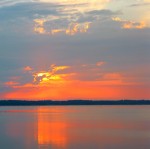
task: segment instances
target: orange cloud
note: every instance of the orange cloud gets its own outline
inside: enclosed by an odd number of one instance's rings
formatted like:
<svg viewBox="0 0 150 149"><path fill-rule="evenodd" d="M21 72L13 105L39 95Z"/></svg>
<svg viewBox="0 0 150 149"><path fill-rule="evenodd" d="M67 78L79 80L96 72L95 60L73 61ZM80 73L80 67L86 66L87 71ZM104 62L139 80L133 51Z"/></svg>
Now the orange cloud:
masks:
<svg viewBox="0 0 150 149"><path fill-rule="evenodd" d="M41 34L45 34L46 32L44 28L42 27L35 27L34 30L34 32Z"/></svg>
<svg viewBox="0 0 150 149"><path fill-rule="evenodd" d="M27 66L22 69L25 71L31 71L33 69L29 66Z"/></svg>
<svg viewBox="0 0 150 149"><path fill-rule="evenodd" d="M44 27L44 23L47 21L44 19L36 19L33 21L35 22L34 31L35 32L40 34L44 34L46 32Z"/></svg>
<svg viewBox="0 0 150 149"><path fill-rule="evenodd" d="M52 83L53 81L57 82L55 81L62 81L60 82L64 81L64 78L69 75L71 74L61 74L63 73L59 74L56 74L57 72L70 68L70 66L57 66L53 64L52 64L50 68L52 70L46 71L41 71L33 73L34 80L33 81L34 83L43 85L47 85L48 83Z"/></svg>
<svg viewBox="0 0 150 149"><path fill-rule="evenodd" d="M58 66L54 64L51 65L48 71L33 71L35 70L30 71L29 75L33 77L33 81L29 82L23 84L11 81L4 84L12 88L12 91L8 91L7 93L3 94L3 98L17 98L22 99L20 98L33 99L73 99L77 98L86 99L110 99L115 98L113 99L126 98L139 98L143 96L146 97L150 96L148 93L144 95L144 88L140 87L138 90L136 86L143 86L143 84L136 82L130 78L125 77L125 76L118 72L112 72L108 73L106 72L102 72L99 66L103 65L106 62L100 61L95 64L91 64L81 65L79 70L74 70L73 66ZM141 89L141 92L136 92L140 90Z"/></svg>
<svg viewBox="0 0 150 149"><path fill-rule="evenodd" d="M137 23L133 22L127 22L123 24L122 28L127 29L142 29L146 27L146 23L144 22Z"/></svg>
<svg viewBox="0 0 150 149"><path fill-rule="evenodd" d="M123 78L121 75L122 74L116 73L107 73L105 74L104 74L103 78L105 79L112 80L116 79L119 80Z"/></svg>
<svg viewBox="0 0 150 149"><path fill-rule="evenodd" d="M18 82L12 81L7 81L9 82L5 82L4 85L7 86L14 86L20 84Z"/></svg>
<svg viewBox="0 0 150 149"><path fill-rule="evenodd" d="M112 20L117 22L121 22L122 24L122 28L125 29L142 29L147 27L147 25L145 21L137 22L130 21L126 20L122 20L121 18L117 17L113 17Z"/></svg>
<svg viewBox="0 0 150 149"><path fill-rule="evenodd" d="M82 23L78 24L80 23L71 23L68 28L67 30L66 28L66 34L73 35L77 33L86 33L88 30L90 26L90 22L86 22L84 23L80 24Z"/></svg>
<svg viewBox="0 0 150 149"><path fill-rule="evenodd" d="M105 62L104 61L100 61L96 63L97 66L101 66L105 64Z"/></svg>
<svg viewBox="0 0 150 149"><path fill-rule="evenodd" d="M54 73L60 70L64 70L70 68L70 66L57 66L54 64L51 65L52 71Z"/></svg>
<svg viewBox="0 0 150 149"><path fill-rule="evenodd" d="M59 33L65 32L64 31L64 29L52 29L51 32L52 35Z"/></svg>

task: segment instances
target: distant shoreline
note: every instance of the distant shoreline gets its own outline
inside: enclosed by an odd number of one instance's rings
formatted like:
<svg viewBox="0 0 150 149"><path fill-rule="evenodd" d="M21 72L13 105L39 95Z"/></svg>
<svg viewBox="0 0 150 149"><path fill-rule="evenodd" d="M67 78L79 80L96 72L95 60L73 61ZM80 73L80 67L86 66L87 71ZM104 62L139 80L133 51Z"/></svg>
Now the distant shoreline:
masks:
<svg viewBox="0 0 150 149"><path fill-rule="evenodd" d="M0 106L46 106L61 105L65 106L70 105L150 105L150 100L67 100L62 101L48 100L35 100L37 101L28 100L30 101L26 100L0 100Z"/></svg>

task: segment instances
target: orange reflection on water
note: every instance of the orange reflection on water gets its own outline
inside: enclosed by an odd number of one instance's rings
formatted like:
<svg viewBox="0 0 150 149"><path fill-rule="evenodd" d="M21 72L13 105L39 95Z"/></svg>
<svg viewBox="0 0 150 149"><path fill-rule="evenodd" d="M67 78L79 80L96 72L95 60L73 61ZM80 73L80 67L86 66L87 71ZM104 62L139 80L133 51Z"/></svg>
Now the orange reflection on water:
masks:
<svg viewBox="0 0 150 149"><path fill-rule="evenodd" d="M66 133L67 127L67 123L63 121L61 121L62 117L63 116L59 114L59 109L54 108L56 107L51 107L50 109L45 107L41 107L39 108L38 109L38 126L37 124L38 130L38 144L41 145L51 145L55 147L61 148L65 148L67 143L67 138ZM50 112L51 113L52 111L52 114L49 115L45 114Z"/></svg>

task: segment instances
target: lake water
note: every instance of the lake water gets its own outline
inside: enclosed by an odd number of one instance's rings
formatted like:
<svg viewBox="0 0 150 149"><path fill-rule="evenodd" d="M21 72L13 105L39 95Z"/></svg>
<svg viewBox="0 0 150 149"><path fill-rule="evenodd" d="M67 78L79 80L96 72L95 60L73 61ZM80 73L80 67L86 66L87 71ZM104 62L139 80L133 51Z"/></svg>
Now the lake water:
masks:
<svg viewBox="0 0 150 149"><path fill-rule="evenodd" d="M40 106L36 107L0 107L0 149L150 149L150 106L48 106Z"/></svg>

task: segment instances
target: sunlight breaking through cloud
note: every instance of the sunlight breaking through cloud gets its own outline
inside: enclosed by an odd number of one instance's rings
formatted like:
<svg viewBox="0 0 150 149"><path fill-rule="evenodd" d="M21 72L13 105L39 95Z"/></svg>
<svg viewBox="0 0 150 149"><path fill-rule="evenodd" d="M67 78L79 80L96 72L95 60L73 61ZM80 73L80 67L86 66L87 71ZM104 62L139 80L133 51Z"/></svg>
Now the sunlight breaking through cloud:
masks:
<svg viewBox="0 0 150 149"><path fill-rule="evenodd" d="M149 93L145 92L149 89L150 79L149 80L150 72L149 68L150 58L149 43L150 17L149 0L0 0L0 70L0 98L17 98L26 97L31 99L50 98L54 99L83 98L91 97L96 99L106 97L115 98L119 98L124 95L134 97L135 93L139 93L139 97L150 97ZM130 92L132 89L132 95Z"/></svg>
<svg viewBox="0 0 150 149"><path fill-rule="evenodd" d="M47 85L45 84L50 83L53 81L63 81L63 77L64 77L68 74L57 74L55 73L69 68L71 67L67 66L57 66L53 64L52 64L50 68L52 70L46 71L41 71L33 73L34 80L32 81L36 84L43 84Z"/></svg>

